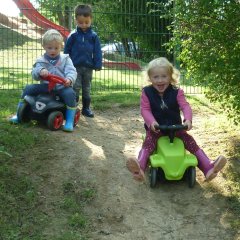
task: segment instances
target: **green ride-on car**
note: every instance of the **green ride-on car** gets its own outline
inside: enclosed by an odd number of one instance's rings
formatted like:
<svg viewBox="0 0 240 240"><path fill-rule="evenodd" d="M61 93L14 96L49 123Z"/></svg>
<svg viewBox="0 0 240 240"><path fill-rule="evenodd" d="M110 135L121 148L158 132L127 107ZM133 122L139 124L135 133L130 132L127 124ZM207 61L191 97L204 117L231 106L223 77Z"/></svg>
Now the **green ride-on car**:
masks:
<svg viewBox="0 0 240 240"><path fill-rule="evenodd" d="M158 179L164 177L168 180L180 180L186 178L188 182L188 186L191 188L193 187L196 181L196 167L198 163L197 158L192 154L186 152L184 145L181 139L174 136L177 130L187 129L187 126L183 125L159 125L158 128L162 131L167 134L167 136L163 136L158 139L157 146L155 151L150 157L150 187L155 187Z"/></svg>

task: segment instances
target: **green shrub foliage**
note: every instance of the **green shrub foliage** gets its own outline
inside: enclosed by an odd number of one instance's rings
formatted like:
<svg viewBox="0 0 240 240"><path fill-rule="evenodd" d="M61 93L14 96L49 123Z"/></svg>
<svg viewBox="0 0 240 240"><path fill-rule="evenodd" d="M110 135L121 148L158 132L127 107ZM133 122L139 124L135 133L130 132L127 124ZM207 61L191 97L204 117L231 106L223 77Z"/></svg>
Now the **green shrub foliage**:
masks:
<svg viewBox="0 0 240 240"><path fill-rule="evenodd" d="M174 19L171 27L174 33L172 41L170 45L173 50L178 46L179 52L178 56L182 67L186 69L189 75L196 81L209 87L206 95L210 100L220 102L223 109L228 112L229 117L238 125L240 122L240 45L240 2L236 0L201 0L197 1L193 0L176 0L173 13Z"/></svg>

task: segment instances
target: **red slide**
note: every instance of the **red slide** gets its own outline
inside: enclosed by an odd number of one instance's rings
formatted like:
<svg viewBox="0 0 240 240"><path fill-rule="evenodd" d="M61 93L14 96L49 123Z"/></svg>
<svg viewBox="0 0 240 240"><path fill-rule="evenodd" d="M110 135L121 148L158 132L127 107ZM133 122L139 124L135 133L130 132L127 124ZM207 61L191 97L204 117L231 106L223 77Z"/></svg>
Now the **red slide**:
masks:
<svg viewBox="0 0 240 240"><path fill-rule="evenodd" d="M39 13L33 6L29 0L13 0L24 16L28 17L27 18L38 26L44 29L50 29L50 28L58 30L62 35L65 39L69 34L69 30L63 27L52 22Z"/></svg>

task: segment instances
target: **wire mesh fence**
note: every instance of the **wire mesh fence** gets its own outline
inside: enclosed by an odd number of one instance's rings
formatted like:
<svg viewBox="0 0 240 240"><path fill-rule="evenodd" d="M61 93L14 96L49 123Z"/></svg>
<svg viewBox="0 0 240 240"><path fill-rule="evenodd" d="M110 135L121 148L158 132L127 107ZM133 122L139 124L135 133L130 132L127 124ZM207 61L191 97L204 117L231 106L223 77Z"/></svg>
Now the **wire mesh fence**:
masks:
<svg viewBox="0 0 240 240"><path fill-rule="evenodd" d="M140 89L144 84L142 76L142 71L147 63L155 57L163 56L167 57L170 61L174 62L174 55L168 53L165 45L171 37L171 32L167 29L172 20L166 17L166 13L172 9L173 5L160 4L159 1L136 0L125 0L113 1L94 0L90 1L80 1L86 3L93 5L93 28L99 35L101 41L103 57L103 70L94 73L92 84L92 91L132 91ZM14 0L21 12L20 16L12 17L0 13L0 90L11 89L21 89L27 84L32 83L31 72L32 66L37 58L44 53L41 43L42 34L49 28L54 28L60 31L65 36L75 28L75 24L73 10L77 2L73 1L64 1L60 4L54 1L44 0ZM196 85L184 76L181 79L181 84L186 93L200 93L203 91L202 87Z"/></svg>

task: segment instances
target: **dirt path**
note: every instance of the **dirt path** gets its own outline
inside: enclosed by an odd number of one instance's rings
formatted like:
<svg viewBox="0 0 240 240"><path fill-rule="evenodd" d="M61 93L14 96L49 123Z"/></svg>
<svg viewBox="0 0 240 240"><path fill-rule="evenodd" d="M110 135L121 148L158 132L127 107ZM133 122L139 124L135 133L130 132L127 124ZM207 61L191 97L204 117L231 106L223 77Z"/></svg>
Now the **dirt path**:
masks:
<svg viewBox="0 0 240 240"><path fill-rule="evenodd" d="M51 155L56 159L46 164L46 174L50 174L51 189L45 188L45 193L50 199L56 197L63 181L70 178L76 181L86 182L95 186L97 190L95 199L85 207L84 211L92 221L93 225L90 239L100 240L104 239L119 240L157 240L204 239L208 240L215 239L227 240L239 238L231 230L228 221L228 208L222 187L224 179L222 174L216 179L210 183L204 183L202 174L197 170L197 183L193 189L189 189L186 182L168 182L151 189L148 184L140 184L134 181L125 166L126 158L130 155L135 154L141 143L141 137L144 132L142 120L137 109L114 109L103 112L96 112L96 117L92 119L81 118L79 127L75 129L74 133L67 134L61 131L51 133L59 139L62 149ZM213 146L217 145L214 139L222 131L218 129L212 137L205 133L201 133L200 126L204 118L195 114L195 126L191 133L201 146L211 151L211 142ZM57 222L53 221L49 223L49 230L57 229ZM222 144L215 154L217 154L227 146Z"/></svg>

